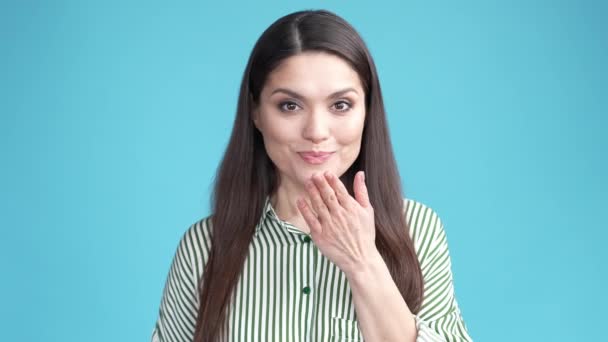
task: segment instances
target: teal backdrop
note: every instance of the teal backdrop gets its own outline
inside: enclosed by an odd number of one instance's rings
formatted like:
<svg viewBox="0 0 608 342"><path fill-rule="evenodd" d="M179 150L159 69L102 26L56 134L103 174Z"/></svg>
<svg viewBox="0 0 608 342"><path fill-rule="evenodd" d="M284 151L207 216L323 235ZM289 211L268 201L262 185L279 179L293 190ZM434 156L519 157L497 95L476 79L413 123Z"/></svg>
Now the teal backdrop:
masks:
<svg viewBox="0 0 608 342"><path fill-rule="evenodd" d="M445 223L453 265L456 294L469 331L476 341L597 341L605 339L608 228L604 220L607 205L608 9L606 1L405 1L385 2L317 1L299 2L277 1L236 2L186 1L2 1L0 6L0 254L1 270L0 340L7 341L148 341L158 312L162 288L179 238L192 223L209 214L209 195L214 174L228 138L235 113L238 88L249 53L262 31L280 16L299 9L330 9L354 24L368 44L378 68L394 146L406 195L434 208Z"/></svg>

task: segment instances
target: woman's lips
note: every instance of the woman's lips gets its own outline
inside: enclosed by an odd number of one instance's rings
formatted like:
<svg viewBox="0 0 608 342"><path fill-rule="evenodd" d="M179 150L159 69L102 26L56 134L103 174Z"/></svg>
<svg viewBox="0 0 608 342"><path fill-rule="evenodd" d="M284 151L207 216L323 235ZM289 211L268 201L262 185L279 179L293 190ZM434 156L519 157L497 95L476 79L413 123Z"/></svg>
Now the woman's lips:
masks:
<svg viewBox="0 0 608 342"><path fill-rule="evenodd" d="M310 164L316 165L324 163L327 159L329 159L334 152L298 152L298 153L304 161L305 161Z"/></svg>

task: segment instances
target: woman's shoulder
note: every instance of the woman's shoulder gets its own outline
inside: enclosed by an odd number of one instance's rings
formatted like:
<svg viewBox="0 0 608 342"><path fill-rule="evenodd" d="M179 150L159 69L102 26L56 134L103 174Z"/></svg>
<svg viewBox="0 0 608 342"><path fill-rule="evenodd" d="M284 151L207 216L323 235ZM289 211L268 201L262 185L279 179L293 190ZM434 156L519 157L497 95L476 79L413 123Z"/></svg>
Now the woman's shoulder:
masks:
<svg viewBox="0 0 608 342"><path fill-rule="evenodd" d="M438 224L442 223L440 218L436 210L427 204L418 200L410 198L403 198L404 204L404 212L406 219L407 224L411 226L415 229L422 229L426 230Z"/></svg>
<svg viewBox="0 0 608 342"><path fill-rule="evenodd" d="M211 221L212 215L208 215L190 224L182 234L177 248L176 255L189 262L190 265L195 265L200 270L202 265L198 265L199 261L205 263L209 255L211 244L211 239L212 223Z"/></svg>
<svg viewBox="0 0 608 342"><path fill-rule="evenodd" d="M404 213L409 234L415 246L416 251L422 257L424 257L424 251L435 248L439 245L447 243L443 223L437 212L430 206L420 201L410 198L404 198Z"/></svg>
<svg viewBox="0 0 608 342"><path fill-rule="evenodd" d="M209 239L212 229L212 215L207 215L190 224L184 233L184 236L197 237L202 238Z"/></svg>

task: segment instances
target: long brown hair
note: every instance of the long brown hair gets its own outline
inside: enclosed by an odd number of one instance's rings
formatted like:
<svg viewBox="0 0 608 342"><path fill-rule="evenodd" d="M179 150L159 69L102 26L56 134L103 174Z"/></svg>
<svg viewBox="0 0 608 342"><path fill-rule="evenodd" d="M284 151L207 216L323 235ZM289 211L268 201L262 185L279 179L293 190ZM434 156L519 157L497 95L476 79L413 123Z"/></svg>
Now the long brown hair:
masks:
<svg viewBox="0 0 608 342"><path fill-rule="evenodd" d="M413 313L419 312L423 294L423 279L413 243L409 237L405 219L401 184L389 136L380 86L374 62L363 40L351 25L334 13L323 10L294 12L281 18L265 30L254 46L242 79L235 122L225 154L217 173L212 198L212 246L200 285L200 303L195 332L195 342L215 342L225 328L228 303L243 267L256 226L261 217L265 198L276 190L278 185L277 173L265 150L261 134L253 124L252 111L259 102L259 97L268 75L286 58L305 51L321 51L333 54L348 62L359 75L365 93L366 113L360 153L352 166L340 177L352 196L354 175L359 170L364 170L370 200L374 209L376 229L376 244L402 296Z"/></svg>

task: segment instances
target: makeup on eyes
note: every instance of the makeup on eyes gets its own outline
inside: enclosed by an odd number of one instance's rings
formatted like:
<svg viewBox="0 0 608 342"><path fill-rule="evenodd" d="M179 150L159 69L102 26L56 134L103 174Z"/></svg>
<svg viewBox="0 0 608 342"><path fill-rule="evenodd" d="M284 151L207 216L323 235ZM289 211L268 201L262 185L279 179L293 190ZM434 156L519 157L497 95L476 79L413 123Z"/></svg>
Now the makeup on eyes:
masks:
<svg viewBox="0 0 608 342"><path fill-rule="evenodd" d="M289 99L290 100L282 100L277 103L276 106L280 111L285 112L294 112L302 108L302 106L297 100L293 100ZM346 106L346 109L335 109L331 111L340 113L344 113L349 111L353 109L354 102L347 99L339 99L332 103L331 107L335 107L337 105ZM287 109L286 110L286 106L296 106L300 108L295 108L291 110Z"/></svg>

